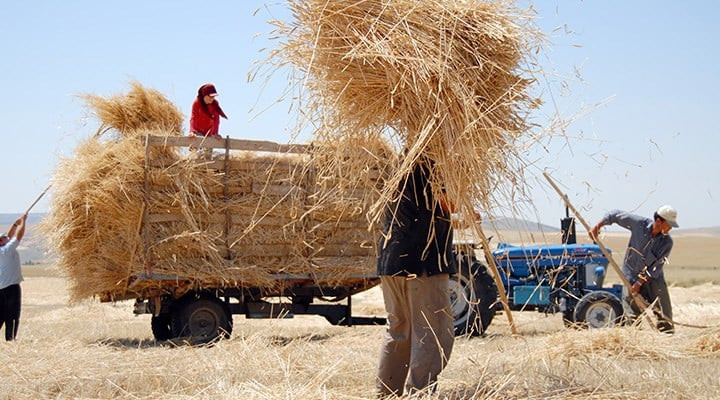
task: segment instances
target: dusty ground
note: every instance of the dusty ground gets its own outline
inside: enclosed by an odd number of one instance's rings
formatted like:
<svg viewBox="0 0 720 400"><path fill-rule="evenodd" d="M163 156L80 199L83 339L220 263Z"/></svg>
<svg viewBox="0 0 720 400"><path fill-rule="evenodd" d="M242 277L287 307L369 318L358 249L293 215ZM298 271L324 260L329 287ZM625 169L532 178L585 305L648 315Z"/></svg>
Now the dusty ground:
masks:
<svg viewBox="0 0 720 400"><path fill-rule="evenodd" d="M289 320L248 320L236 316L233 337L210 347L177 346L153 341L147 316L133 316L131 303L105 304L90 301L70 308L66 303L66 282L42 268L29 266L23 286L24 304L19 340L13 343L0 342L0 398L103 398L316 399L370 399L382 327L332 327L319 317L299 317ZM720 397L720 379L716 373L720 354L720 328L704 329L680 328L675 336L663 336L643 327L588 332L565 329L558 317L529 312L515 313L520 335L513 337L502 315L497 316L485 338L458 338L449 366L442 375L438 392L424 397L461 399L480 398L503 399L528 398L628 398L703 399ZM695 324L720 326L720 286L705 284L689 288L675 287L671 289L677 320ZM377 287L354 298L357 314L383 315L382 300Z"/></svg>
<svg viewBox="0 0 720 400"><path fill-rule="evenodd" d="M210 347L180 346L153 341L148 316L133 316L131 303L106 304L90 301L71 307L67 305L66 282L46 266L27 266L23 288L24 305L18 341L10 343L0 342L0 398L35 399L39 398L216 399L364 399L373 397L372 386L383 327L332 327L320 317L304 316L289 320L249 320L236 316L233 337ZM674 337L655 333L646 326L595 331L581 331L564 328L559 317L530 312L514 313L520 335L513 337L503 315L497 315L485 338L458 338L448 368L442 373L438 393L418 397L462 399L578 398L587 399L697 399L720 398L720 378L717 373L720 355L720 286L702 282L719 282L716 251L720 248L718 238L678 237L668 273L676 320L689 324L711 326L705 329L679 327ZM353 298L356 315L383 315L382 297L377 287ZM621 235L607 235L608 246L620 250L627 239Z"/></svg>

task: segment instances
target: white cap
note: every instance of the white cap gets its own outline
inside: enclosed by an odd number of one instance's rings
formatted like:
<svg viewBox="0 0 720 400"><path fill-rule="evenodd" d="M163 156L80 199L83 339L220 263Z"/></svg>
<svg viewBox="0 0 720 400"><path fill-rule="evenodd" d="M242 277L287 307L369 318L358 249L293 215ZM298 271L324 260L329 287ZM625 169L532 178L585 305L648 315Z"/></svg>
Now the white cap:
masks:
<svg viewBox="0 0 720 400"><path fill-rule="evenodd" d="M668 205L663 205L657 209L656 214L658 215L668 222L671 226L676 228L678 227L677 218L677 212L672 206Z"/></svg>

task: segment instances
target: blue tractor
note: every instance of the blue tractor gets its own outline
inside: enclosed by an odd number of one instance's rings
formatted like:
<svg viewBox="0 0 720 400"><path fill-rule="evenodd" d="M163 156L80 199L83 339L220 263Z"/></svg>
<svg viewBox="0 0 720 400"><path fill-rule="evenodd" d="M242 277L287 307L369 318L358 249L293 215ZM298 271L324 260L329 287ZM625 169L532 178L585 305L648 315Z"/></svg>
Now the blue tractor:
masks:
<svg viewBox="0 0 720 400"><path fill-rule="evenodd" d="M514 246L502 243L491 254L507 296L510 309L516 311L534 310L545 313L561 313L565 325L590 328L611 327L623 321L622 284L603 288L603 283L609 261L596 244L576 244L573 218L568 217L561 220L563 244L542 246ZM456 334L483 334L496 313L502 310L497 287L489 269L494 264L476 258L472 244L460 243L455 248L458 258L459 271L452 281L450 291Z"/></svg>

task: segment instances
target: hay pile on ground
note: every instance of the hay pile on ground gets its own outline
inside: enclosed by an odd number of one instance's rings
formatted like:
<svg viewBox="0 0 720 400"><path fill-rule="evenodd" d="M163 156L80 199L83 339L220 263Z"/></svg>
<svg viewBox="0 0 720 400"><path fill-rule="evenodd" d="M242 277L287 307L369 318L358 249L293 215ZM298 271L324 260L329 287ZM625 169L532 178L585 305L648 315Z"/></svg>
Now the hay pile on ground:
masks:
<svg viewBox="0 0 720 400"><path fill-rule="evenodd" d="M212 160L206 160L175 147L161 145L151 146L146 158L145 135L172 138L180 133L175 128L180 112L158 92L134 84L129 94L105 99L95 96L86 97L108 133L91 137L79 145L74 157L62 160L53 177L53 198L50 212L43 227L58 258L58 267L70 278L72 299L76 300L103 293L118 296L127 292L142 293L150 289L168 289L154 281L137 280L138 275L147 274L176 276L194 288L234 285L269 287L278 284L277 274L308 274L328 284L337 284L350 277L371 275L374 270L376 236L368 227L366 211L378 199L378 190L394 165L394 154L378 135L347 138L345 145L320 141L305 154L230 152L226 161L225 154L216 154ZM365 171L359 174L357 165L364 165Z"/></svg>
<svg viewBox="0 0 720 400"><path fill-rule="evenodd" d="M524 191L522 148L517 140L529 131L528 115L540 102L529 93L533 81L532 58L541 41L539 31L533 27L530 13L516 8L511 1L403 0L290 0L290 5L294 18L292 23L277 23L277 34L284 40L271 59L281 64L290 63L299 71L300 79L307 91L300 106L315 126L321 126L316 135L332 139L367 130L384 131L393 144L407 151L397 174L384 189L384 195L373 214L376 221L400 180L418 158L427 157L435 161L435 191L442 186L466 216L478 205L489 211L494 201L507 204Z"/></svg>

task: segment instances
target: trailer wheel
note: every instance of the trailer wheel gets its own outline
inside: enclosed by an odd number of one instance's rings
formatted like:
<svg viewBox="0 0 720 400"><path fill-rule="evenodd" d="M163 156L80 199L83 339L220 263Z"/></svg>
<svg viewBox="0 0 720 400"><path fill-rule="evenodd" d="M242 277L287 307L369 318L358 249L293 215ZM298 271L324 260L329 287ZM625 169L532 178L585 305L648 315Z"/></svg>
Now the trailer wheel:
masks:
<svg viewBox="0 0 720 400"><path fill-rule="evenodd" d="M171 320L171 314L162 314L158 316L153 315L151 319L151 327L154 338L158 341L163 341L171 339L173 337Z"/></svg>
<svg viewBox="0 0 720 400"><path fill-rule="evenodd" d="M596 328L604 328L616 326L621 324L623 316L623 309L621 301L614 295L608 292L602 291L594 291L582 297L575 307L574 316L575 321L580 327L593 329Z"/></svg>
<svg viewBox="0 0 720 400"><path fill-rule="evenodd" d="M474 336L483 334L491 322L495 314L495 306L498 295L498 290L492 278L488 273L486 267L476 261L471 268L463 262L457 275L451 277L449 290L450 294L451 312L453 316L455 335L462 335L466 334Z"/></svg>
<svg viewBox="0 0 720 400"><path fill-rule="evenodd" d="M189 337L194 343L208 343L220 338L229 338L232 332L232 319L230 314L226 308L220 301L215 298L199 297L201 298L192 297L185 300L178 306L174 312L172 320L172 332L175 337Z"/></svg>

